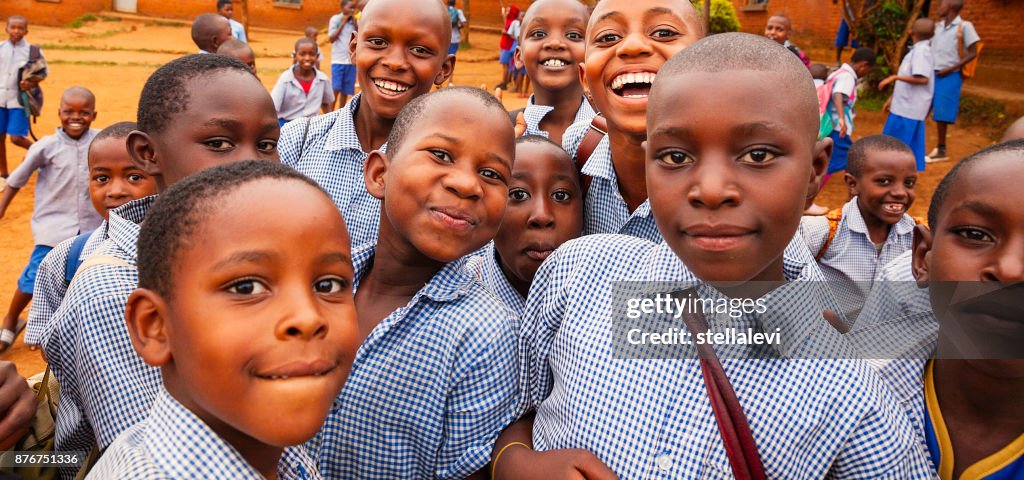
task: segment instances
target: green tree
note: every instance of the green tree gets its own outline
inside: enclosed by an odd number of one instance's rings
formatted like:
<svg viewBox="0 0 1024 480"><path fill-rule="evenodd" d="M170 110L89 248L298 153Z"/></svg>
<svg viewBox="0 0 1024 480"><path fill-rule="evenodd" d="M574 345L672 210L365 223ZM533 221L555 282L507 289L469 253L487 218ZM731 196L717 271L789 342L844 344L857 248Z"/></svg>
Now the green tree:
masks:
<svg viewBox="0 0 1024 480"><path fill-rule="evenodd" d="M906 50L906 45L911 33L913 23L920 15L925 0L842 0L842 12L847 24L851 26L860 42L875 49L884 59L885 74L891 74L896 72Z"/></svg>
<svg viewBox="0 0 1024 480"><path fill-rule="evenodd" d="M733 4L730 0L711 0L711 9L710 30L709 34L713 34L740 31L741 25L735 11ZM698 12L703 12L703 6L702 1L691 1Z"/></svg>

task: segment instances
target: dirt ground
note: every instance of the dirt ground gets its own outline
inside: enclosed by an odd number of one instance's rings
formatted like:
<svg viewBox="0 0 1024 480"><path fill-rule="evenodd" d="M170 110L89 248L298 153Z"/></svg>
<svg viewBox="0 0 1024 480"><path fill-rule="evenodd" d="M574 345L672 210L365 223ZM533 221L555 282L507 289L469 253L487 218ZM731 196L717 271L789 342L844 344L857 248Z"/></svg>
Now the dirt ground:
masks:
<svg viewBox="0 0 1024 480"><path fill-rule="evenodd" d="M123 19L104 16L77 29L33 26L27 40L41 45L51 68L50 76L43 84L47 97L44 114L32 128L37 136L50 135L58 125L57 111L60 92L72 85L84 85L96 94L98 116L92 127L101 128L119 121L134 120L138 96L149 74L160 65L178 56L197 51L190 39L188 27L167 22ZM34 179L19 194L0 223L0 301L5 312L15 286L16 280L26 263L33 244L30 226L34 185ZM474 47L459 52L454 78L454 84L492 88L500 79L500 68L497 62L498 35L474 30L471 35ZM256 53L259 76L268 89L272 88L280 72L291 64L289 56L292 44L302 34L255 29L250 34L250 41ZM992 143L981 128L962 129L954 126L950 129L948 145L951 158L959 158ZM918 183L917 200L911 209L913 215L924 215L931 195L937 183L954 163L946 162L928 166ZM21 373L27 376L42 371L45 365L38 351L30 351L20 338L1 358L15 361ZM881 132L885 114L862 110L857 114L855 138ZM837 208L848 199L840 175L831 179L819 198L819 203ZM8 160L11 170L24 159L24 151L7 140ZM510 109L523 107L525 100L506 92L503 103ZM330 46L324 46L324 68L328 67ZM934 127L929 124L928 145L933 146ZM323 44L327 36L322 33L320 39Z"/></svg>

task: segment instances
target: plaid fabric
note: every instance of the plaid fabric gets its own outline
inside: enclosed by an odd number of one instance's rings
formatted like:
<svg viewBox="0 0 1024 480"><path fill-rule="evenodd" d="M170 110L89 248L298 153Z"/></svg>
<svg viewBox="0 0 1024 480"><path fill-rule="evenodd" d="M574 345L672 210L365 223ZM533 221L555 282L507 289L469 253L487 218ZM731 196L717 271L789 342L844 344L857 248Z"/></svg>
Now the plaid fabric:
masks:
<svg viewBox="0 0 1024 480"><path fill-rule="evenodd" d="M913 250L907 250L885 265L880 270L865 301L864 306L853 328L856 329L865 328L894 319L924 313L932 313L928 288L918 288L912 270Z"/></svg>
<svg viewBox="0 0 1024 480"><path fill-rule="evenodd" d="M650 208L649 201L646 200L631 214L618 189L616 176L612 162L609 139L606 134L597 146L584 166L581 173L592 178L586 199L584 213L584 235L603 233L619 233L645 239L656 243L662 240ZM577 149L590 126L590 119L568 127L563 137L563 148L575 162Z"/></svg>
<svg viewBox="0 0 1024 480"><path fill-rule="evenodd" d="M226 441L220 437L198 417L172 397L165 389L161 388L155 399L148 417L125 431L112 443L88 475L88 479L245 479L260 480L264 478ZM308 480L320 478L315 463L303 446L285 448L278 466L278 477L283 480Z"/></svg>
<svg viewBox="0 0 1024 480"><path fill-rule="evenodd" d="M926 416L924 386L924 372L929 360L927 355L918 357L883 361L876 364L879 376L891 391L901 409L905 412L913 426L917 439L917 446L927 458L930 466L933 478L939 466L931 463L931 457L928 452L925 428ZM933 341L931 345L933 351L935 346Z"/></svg>
<svg viewBox="0 0 1024 480"><path fill-rule="evenodd" d="M89 451L95 441L104 449L122 432L145 418L161 384L160 370L146 364L133 349L125 324L124 314L127 298L138 284L136 245L141 223L146 213L156 199L155 195L130 202L110 212L107 231L108 239L101 244L94 254L112 256L133 266L100 265L80 271L68 289L64 300L41 335L40 344L46 355L53 374L62 388L56 424L56 451ZM74 478L74 469L63 469L61 478Z"/></svg>
<svg viewBox="0 0 1024 480"><path fill-rule="evenodd" d="M485 287L498 298L514 313L517 318L522 314L525 304L525 300L519 292L510 284L500 266L496 250L493 242L490 242L480 250L467 258L467 270L470 275L477 276Z"/></svg>
<svg viewBox="0 0 1024 480"><path fill-rule="evenodd" d="M289 122L282 128L278 149L282 164L288 165L317 182L330 196L342 214L353 246L376 243L380 219L380 201L368 193L365 186L363 171L368 152L363 151L354 127L354 115L360 104L360 95L356 95L345 107L334 112L307 120ZM307 140L302 144L304 133ZM385 144L380 150L387 149Z"/></svg>
<svg viewBox="0 0 1024 480"><path fill-rule="evenodd" d="M44 259L39 265L27 322L25 337L25 344L39 344L42 332L59 307L66 293L68 285L65 279L65 271L67 259L75 236L58 244ZM85 258L97 249L107 237L106 232L107 224L105 220L88 239L82 249L80 258Z"/></svg>
<svg viewBox="0 0 1024 480"><path fill-rule="evenodd" d="M310 443L311 450L319 452L319 467L325 478L463 478L483 468L489 461L493 443L500 431L514 419L518 410L516 356L516 337L510 312L467 271L464 258L443 267L410 301L380 322L360 346L346 384L331 410L321 434ZM376 247L368 245L353 251L356 288L371 266Z"/></svg>
<svg viewBox="0 0 1024 480"><path fill-rule="evenodd" d="M722 296L694 277L666 245L615 235L597 235L574 240L562 246L546 261L535 277L524 315L520 347L525 396L529 406L538 408L532 436L537 449L584 448L594 453L622 478L731 478L732 474L696 359L625 359L613 355L613 281L671 282L675 287L693 285L703 298ZM834 305L823 283L811 283L800 289L781 287L765 296L770 315L746 315L731 320L727 315L708 315L709 325L782 331L782 336L797 340L762 359L723 358L722 362L747 417L769 478L804 479L839 478L929 478L927 462L916 448L913 431L887 391L864 360L797 359L799 340L812 328L825 333L821 311ZM801 238L795 237L784 255L785 271L792 284L820 281L822 277ZM838 348L853 348L836 335L820 337L835 342Z"/></svg>
<svg viewBox="0 0 1024 480"><path fill-rule="evenodd" d="M536 135L548 137L548 132L540 129L540 123L548 113L554 110L554 106L534 104L535 98L532 94L523 112L527 127L524 135ZM583 123L590 123L597 113L584 96L574 118L572 124Z"/></svg>

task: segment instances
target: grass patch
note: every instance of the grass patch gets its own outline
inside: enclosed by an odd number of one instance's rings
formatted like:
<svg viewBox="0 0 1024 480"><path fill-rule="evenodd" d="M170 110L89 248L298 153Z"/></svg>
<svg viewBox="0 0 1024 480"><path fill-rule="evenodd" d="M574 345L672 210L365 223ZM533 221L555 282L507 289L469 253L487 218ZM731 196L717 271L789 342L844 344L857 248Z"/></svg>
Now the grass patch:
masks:
<svg viewBox="0 0 1024 480"><path fill-rule="evenodd" d="M188 24L178 21L156 20L151 21L147 21L144 25L151 26L159 26L176 27L187 26Z"/></svg>
<svg viewBox="0 0 1024 480"><path fill-rule="evenodd" d="M137 62L125 62L103 61L80 61L58 60L47 61L48 64L65 65L93 66L108 67L142 67L155 69L160 67L164 64L155 63Z"/></svg>
<svg viewBox="0 0 1024 480"><path fill-rule="evenodd" d="M45 43L40 45L43 50L85 51L117 51L156 54L185 55L192 53L188 51L140 48L131 48L112 46L104 46L100 47L85 45L73 45L50 43ZM102 36L109 36L112 32L105 32Z"/></svg>
<svg viewBox="0 0 1024 480"><path fill-rule="evenodd" d="M887 99L886 97L876 96L874 97L858 98L855 109L874 112L881 112L883 107Z"/></svg>
<svg viewBox="0 0 1024 480"><path fill-rule="evenodd" d="M90 22L96 21L100 18L91 13L87 13L80 16L72 20L68 25L71 28L79 28Z"/></svg>
<svg viewBox="0 0 1024 480"><path fill-rule="evenodd" d="M122 18L120 17L108 15L100 15L98 16L101 21L108 22L118 22L122 21Z"/></svg>
<svg viewBox="0 0 1024 480"><path fill-rule="evenodd" d="M1010 109L1004 102L987 98L964 94L961 98L960 108L958 116L958 123L964 126L979 126L988 128L987 136L994 140L998 140L1009 125L1024 113L1016 109Z"/></svg>

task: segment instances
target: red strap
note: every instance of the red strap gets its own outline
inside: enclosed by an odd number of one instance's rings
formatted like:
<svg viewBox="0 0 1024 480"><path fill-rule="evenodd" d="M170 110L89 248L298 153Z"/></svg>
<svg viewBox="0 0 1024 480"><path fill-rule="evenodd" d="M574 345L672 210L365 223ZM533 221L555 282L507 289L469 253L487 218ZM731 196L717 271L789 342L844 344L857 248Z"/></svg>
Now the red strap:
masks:
<svg viewBox="0 0 1024 480"><path fill-rule="evenodd" d="M593 119L589 128L582 139L576 153L576 166L581 175L581 185L584 198L586 197L592 178L582 173L583 168L604 136L606 135L607 129L607 121L603 116L597 115Z"/></svg>

